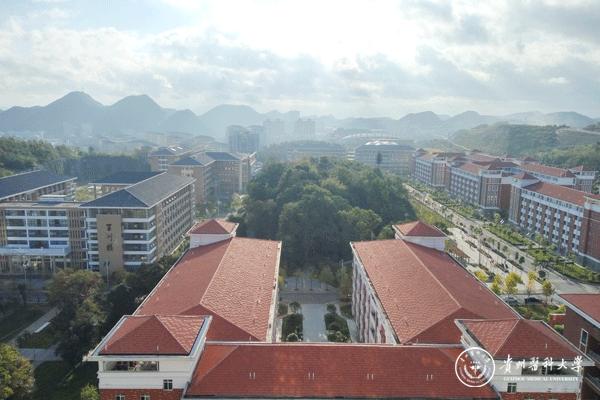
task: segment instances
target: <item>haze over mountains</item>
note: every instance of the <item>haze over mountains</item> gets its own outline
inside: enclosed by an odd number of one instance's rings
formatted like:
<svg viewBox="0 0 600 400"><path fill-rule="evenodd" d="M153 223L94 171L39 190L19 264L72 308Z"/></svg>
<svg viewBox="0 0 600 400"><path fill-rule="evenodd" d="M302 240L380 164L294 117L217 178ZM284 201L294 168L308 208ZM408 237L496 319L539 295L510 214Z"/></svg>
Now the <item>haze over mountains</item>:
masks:
<svg viewBox="0 0 600 400"><path fill-rule="evenodd" d="M241 105L219 105L201 115L196 114L190 110L177 110L162 107L147 95L128 96L111 105L103 105L84 92L73 92L45 106L23 107L16 106L0 112L0 133L19 135L22 132L42 132L59 137L83 130L90 133L108 136L122 134L132 134L144 132L181 132L196 135L209 135L218 140L224 140L226 127L233 124L246 125L262 124L263 120L279 118L286 122L286 126L291 127L300 116L298 111L260 113L249 106ZM336 128L380 130L406 139L444 136L462 129L472 128L480 125L501 122L535 125L565 125L576 128L581 128L596 122L593 118L574 112L559 112L547 114L536 112L527 112L503 116L482 115L474 111L469 111L453 116L438 115L430 111L408 114L398 119L390 118L355 118L337 119L331 116L313 116L320 128Z"/></svg>

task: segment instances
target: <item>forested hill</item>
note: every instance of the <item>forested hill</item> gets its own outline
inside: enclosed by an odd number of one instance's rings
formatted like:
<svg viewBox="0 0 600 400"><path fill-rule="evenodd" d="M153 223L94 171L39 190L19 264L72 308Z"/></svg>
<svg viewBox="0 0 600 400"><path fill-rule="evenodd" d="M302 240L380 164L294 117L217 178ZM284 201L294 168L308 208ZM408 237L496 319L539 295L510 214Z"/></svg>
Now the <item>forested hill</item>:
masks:
<svg viewBox="0 0 600 400"><path fill-rule="evenodd" d="M102 154L91 151L82 151L78 149L62 145L54 146L48 142L40 140L23 140L11 137L0 137L0 177L39 168L51 170L61 175L76 176L80 182L85 183L111 174L118 171L145 171L150 169L143 152L127 155Z"/></svg>
<svg viewBox="0 0 600 400"><path fill-rule="evenodd" d="M348 260L351 256L349 241L374 239L378 236L391 237L390 224L414 218L414 214L399 176L384 174L378 170L350 161L323 158L291 164L268 163L250 184L243 209L236 219L241 224L238 232L253 237L283 240L283 263L290 269L305 268L311 266L317 269L324 263L337 264L340 259Z"/></svg>
<svg viewBox="0 0 600 400"><path fill-rule="evenodd" d="M516 156L529 155L548 150L586 144L593 144L600 140L600 135L580 131L564 130L559 126L544 126L501 124L485 125L470 129L459 131L450 138L454 144L471 149L476 149L493 154L501 155L508 154Z"/></svg>

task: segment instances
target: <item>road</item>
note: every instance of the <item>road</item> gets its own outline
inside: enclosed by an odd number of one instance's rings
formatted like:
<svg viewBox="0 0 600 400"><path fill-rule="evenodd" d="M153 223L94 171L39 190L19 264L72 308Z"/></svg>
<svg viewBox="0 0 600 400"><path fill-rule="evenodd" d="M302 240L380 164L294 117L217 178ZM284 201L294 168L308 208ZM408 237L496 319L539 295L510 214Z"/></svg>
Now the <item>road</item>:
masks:
<svg viewBox="0 0 600 400"><path fill-rule="evenodd" d="M455 231L451 237L457 243L462 252L466 241L476 244L482 250L482 264L487 266L491 265L497 272L498 269L492 264L497 263L512 265L507 260L483 245L484 238L488 241L492 240L500 243L501 248L507 247L505 254L512 256L516 253L524 257L525 261L521 266L525 275L531 270L537 271L535 260L523 250L500 238L487 230L485 226L484 222L468 218L461 215L442 204L434 200L426 193L419 191L410 185L406 185L409 195L422 204L451 221L455 225L461 228L457 230L460 234ZM546 279L550 281L558 294L563 293L600 293L600 285L587 284L574 280L545 268L546 275ZM488 258L483 253L489 254ZM472 232L478 232L477 236Z"/></svg>

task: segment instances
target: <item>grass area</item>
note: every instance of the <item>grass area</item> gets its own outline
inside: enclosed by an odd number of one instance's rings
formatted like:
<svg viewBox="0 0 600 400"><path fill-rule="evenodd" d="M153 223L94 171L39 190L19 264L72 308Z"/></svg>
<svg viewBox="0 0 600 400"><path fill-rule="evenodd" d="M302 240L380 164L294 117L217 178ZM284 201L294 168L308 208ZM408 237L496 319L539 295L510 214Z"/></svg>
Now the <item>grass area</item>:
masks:
<svg viewBox="0 0 600 400"><path fill-rule="evenodd" d="M16 308L11 312L9 312L0 319L0 341L8 341L15 337L21 330L25 328L43 315L47 311L47 307L41 306L28 305L27 307L20 306Z"/></svg>
<svg viewBox="0 0 600 400"><path fill-rule="evenodd" d="M591 270L574 263L570 262L564 263L561 262L557 263L553 263L550 267L566 276L583 281L594 283L600 283L600 274Z"/></svg>
<svg viewBox="0 0 600 400"><path fill-rule="evenodd" d="M487 226L486 225L486 229L497 236L513 245L522 245L528 242L524 236L517 232L509 226L505 225L500 225L492 224Z"/></svg>
<svg viewBox="0 0 600 400"><path fill-rule="evenodd" d="M556 257L555 255L548 251L543 248L535 248L533 249L527 249L526 252L534 258L536 263L546 263L555 261Z"/></svg>
<svg viewBox="0 0 600 400"><path fill-rule="evenodd" d="M517 312L527 319L540 320L548 321L549 314L559 311L559 307L549 304L550 305L540 304L535 304L533 305L520 305L514 307Z"/></svg>
<svg viewBox="0 0 600 400"><path fill-rule="evenodd" d="M421 203L415 200L410 200L411 204L415 212L417 219L429 224L437 227L444 232L448 233L448 228L455 227L450 221Z"/></svg>
<svg viewBox="0 0 600 400"><path fill-rule="evenodd" d="M18 346L21 348L48 348L54 344L58 342L58 337L54 328L51 324L39 333L27 333L21 336L17 340Z"/></svg>
<svg viewBox="0 0 600 400"><path fill-rule="evenodd" d="M43 363L36 368L35 373L36 386L32 398L34 400L80 400L80 390L87 384L97 385L97 365L94 363L85 363L73 370L66 362L60 361L51 361Z"/></svg>

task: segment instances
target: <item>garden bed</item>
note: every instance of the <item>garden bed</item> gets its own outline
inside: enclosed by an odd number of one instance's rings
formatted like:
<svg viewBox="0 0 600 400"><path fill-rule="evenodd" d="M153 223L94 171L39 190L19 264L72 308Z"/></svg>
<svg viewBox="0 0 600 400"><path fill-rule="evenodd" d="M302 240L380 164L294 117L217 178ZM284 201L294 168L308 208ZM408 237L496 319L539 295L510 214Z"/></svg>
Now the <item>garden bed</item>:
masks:
<svg viewBox="0 0 600 400"><path fill-rule="evenodd" d="M302 341L303 337L303 318L302 314L296 313L283 317L282 324L282 335L281 340L285 342L286 341Z"/></svg>

